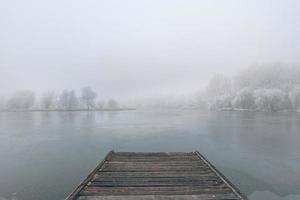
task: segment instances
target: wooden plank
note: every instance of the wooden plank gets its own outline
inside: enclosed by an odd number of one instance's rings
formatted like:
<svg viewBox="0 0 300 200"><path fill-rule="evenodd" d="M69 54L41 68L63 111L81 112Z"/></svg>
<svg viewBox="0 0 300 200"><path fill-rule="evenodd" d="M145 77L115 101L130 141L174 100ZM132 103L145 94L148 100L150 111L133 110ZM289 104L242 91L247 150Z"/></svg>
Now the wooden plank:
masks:
<svg viewBox="0 0 300 200"><path fill-rule="evenodd" d="M231 193L233 192L229 188L224 185L220 186L205 186L207 187L199 186L169 186L147 187L103 187L89 186L83 190L82 189L81 194L89 195L88 194L84 192L88 192L93 193L98 195L110 193L111 194L125 195L138 194L148 195L162 193L160 194L165 194L169 193L171 194L175 193L180 194L192 194L213 193Z"/></svg>
<svg viewBox="0 0 300 200"><path fill-rule="evenodd" d="M217 175L210 170L203 170L201 171L184 171L180 173L177 172L179 171L165 171L149 172L145 171L147 172L102 172L98 174L98 177L199 177L208 175L208 176L212 175L217 177Z"/></svg>
<svg viewBox="0 0 300 200"><path fill-rule="evenodd" d="M118 182L141 182L184 182L188 181L190 182L195 181L206 180L210 180L215 181L220 180L220 178L216 176L204 176L196 177L192 176L186 177L187 176L179 177L118 177L112 178L114 177L108 177L98 176L92 181L99 182L109 181Z"/></svg>
<svg viewBox="0 0 300 200"><path fill-rule="evenodd" d="M136 165L134 166L140 165L144 166L153 165L169 165L167 166L173 165L177 166L181 165L185 165L189 166L192 165L196 166L201 165L207 165L202 161L196 161L192 162L188 161L177 161L161 162L157 161L149 162L143 162L125 161L110 161L109 164L111 165L115 165L119 166L124 165Z"/></svg>
<svg viewBox="0 0 300 200"><path fill-rule="evenodd" d="M121 168L125 167L129 168L130 167L206 167L208 166L203 163L198 162L196 163L189 163L191 164L185 163L168 163L170 162L162 163L155 163L151 162L145 163L144 162L140 163L136 162L130 163L112 163L108 162L106 166L105 164L105 168L110 167Z"/></svg>
<svg viewBox="0 0 300 200"><path fill-rule="evenodd" d="M189 186L168 186L148 187L100 187L88 185L83 191L89 190L94 191L183 191L202 190L204 191L215 190L213 189L222 191L225 190L231 190L227 186L223 184L224 185L214 186L208 186L205 188L202 186L195 186L197 185Z"/></svg>
<svg viewBox="0 0 300 200"><path fill-rule="evenodd" d="M149 190L141 191L126 190L118 191L95 191L85 190L81 192L79 196L108 196L112 195L119 196L123 196L142 195L190 195L209 194L233 194L231 190L227 189L220 191L222 190L218 190L212 189L211 190L199 189L200 190L182 191L178 190L172 191L169 190L165 191L147 191ZM238 198L236 195L232 195L236 198Z"/></svg>
<svg viewBox="0 0 300 200"><path fill-rule="evenodd" d="M215 186L222 185L225 183L213 180L202 180L204 181L185 182L125 182L117 181L119 182L114 181L108 182L92 182L88 185L94 186L103 187L146 187L165 186L204 186L202 187L211 186Z"/></svg>
<svg viewBox="0 0 300 200"><path fill-rule="evenodd" d="M113 158L112 161L116 161L131 162L159 162L166 163L172 161L186 161L191 162L196 161L198 162L197 158L168 158L164 159L158 158L160 159L155 158L149 159L136 158L130 159L119 159Z"/></svg>
<svg viewBox="0 0 300 200"><path fill-rule="evenodd" d="M238 200L238 199L235 195L231 194L201 194L199 195L150 195L122 196L82 196L77 200Z"/></svg>
<svg viewBox="0 0 300 200"><path fill-rule="evenodd" d="M195 155L194 152L117 152L117 155L115 156L123 156L121 157L130 156L140 156L144 157L149 156L160 156L164 157L173 156L193 156Z"/></svg>
<svg viewBox="0 0 300 200"><path fill-rule="evenodd" d="M206 166L194 166L189 167L183 166L165 166L161 167L151 166L145 166L127 167L120 167L108 166L101 170L105 172L108 171L113 171L117 172L128 171L140 172L141 171L149 171L147 172L154 171L194 171L203 170L207 170L210 169Z"/></svg>
<svg viewBox="0 0 300 200"><path fill-rule="evenodd" d="M177 154L159 155L150 155L152 154L147 155L139 154L127 155L123 155L118 153L118 154L115 155L116 158L146 158L144 159L151 158L191 158L196 157L195 155L191 154L187 154L185 155L181 154L177 155Z"/></svg>
<svg viewBox="0 0 300 200"><path fill-rule="evenodd" d="M136 154L128 153L130 154L122 153L118 153L113 156L112 161L139 161L139 162L143 161L147 162L152 161L150 162L156 161L160 161L158 162L165 161L190 161L192 160L197 161L201 161L197 156L192 153L184 153L180 154L176 153L174 154L168 153L170 154L161 154L141 153Z"/></svg>

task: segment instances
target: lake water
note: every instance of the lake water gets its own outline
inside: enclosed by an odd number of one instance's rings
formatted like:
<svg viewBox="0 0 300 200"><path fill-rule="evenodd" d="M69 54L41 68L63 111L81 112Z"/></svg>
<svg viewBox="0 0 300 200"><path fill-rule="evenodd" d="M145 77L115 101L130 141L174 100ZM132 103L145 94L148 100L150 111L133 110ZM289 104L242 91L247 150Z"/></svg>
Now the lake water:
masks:
<svg viewBox="0 0 300 200"><path fill-rule="evenodd" d="M300 115L295 113L224 112L213 112L191 111L185 111L130 111L108 112L70 112L0 113L0 200L62 200L74 189L103 158L108 151L112 149L116 151L191 151L198 150L205 156L252 200L300 200Z"/></svg>

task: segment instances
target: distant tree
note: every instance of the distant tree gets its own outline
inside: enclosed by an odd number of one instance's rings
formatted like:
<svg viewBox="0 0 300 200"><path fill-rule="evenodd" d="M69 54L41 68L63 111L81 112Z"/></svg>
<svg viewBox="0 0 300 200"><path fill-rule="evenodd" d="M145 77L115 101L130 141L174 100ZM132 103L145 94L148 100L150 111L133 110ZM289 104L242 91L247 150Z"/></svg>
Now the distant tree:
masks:
<svg viewBox="0 0 300 200"><path fill-rule="evenodd" d="M219 74L215 76L214 76L210 81L207 88L207 93L209 97L214 97L223 95L227 95L231 94L232 90L232 81L227 77L223 75Z"/></svg>
<svg viewBox="0 0 300 200"><path fill-rule="evenodd" d="M17 91L8 101L8 108L11 109L21 109L21 110L25 109L30 109L34 104L35 100L35 96L34 92L33 92L29 90L20 90L22 91Z"/></svg>
<svg viewBox="0 0 300 200"><path fill-rule="evenodd" d="M76 109L78 105L78 99L76 95L75 91L71 90L72 91L64 90L60 96L59 99L59 103L61 108L69 110L74 109Z"/></svg>
<svg viewBox="0 0 300 200"><path fill-rule="evenodd" d="M76 95L75 91L73 89L71 92L70 90L69 97L69 109L74 109L78 107L78 105L79 101L77 96Z"/></svg>
<svg viewBox="0 0 300 200"><path fill-rule="evenodd" d="M289 93L289 97L291 101L293 108L295 111L299 111L300 109L300 85L298 85L294 87Z"/></svg>
<svg viewBox="0 0 300 200"><path fill-rule="evenodd" d="M89 87L84 87L83 89L82 87L81 94L81 99L85 104L87 109L89 109L95 107L95 100L97 96L97 94Z"/></svg>
<svg viewBox="0 0 300 200"><path fill-rule="evenodd" d="M270 111L272 112L276 111L287 110L291 108L291 103L289 99L287 94L286 94L282 91L278 89L259 89L254 92L255 100L256 105L259 110L266 111Z"/></svg>
<svg viewBox="0 0 300 200"><path fill-rule="evenodd" d="M0 99L0 110L4 110L5 108L6 101L5 103L5 97L1 96Z"/></svg>
<svg viewBox="0 0 300 200"><path fill-rule="evenodd" d="M211 100L209 104L209 108L212 110L217 110L228 109L232 109L232 98L234 98L230 95L226 94L222 95L216 97Z"/></svg>
<svg viewBox="0 0 300 200"><path fill-rule="evenodd" d="M69 92L68 90L64 90L59 97L59 106L64 109L67 109L69 106Z"/></svg>
<svg viewBox="0 0 300 200"><path fill-rule="evenodd" d="M232 101L232 104L234 108L239 109L255 109L256 105L255 104L255 99L252 90L249 88L245 88L238 92L237 93Z"/></svg>
<svg viewBox="0 0 300 200"><path fill-rule="evenodd" d="M47 109L47 110L54 107L55 105L55 93L53 92L48 92L44 94L43 94L41 98L41 106L43 109Z"/></svg>
<svg viewBox="0 0 300 200"><path fill-rule="evenodd" d="M97 108L99 109L103 109L105 104L106 103L102 100L101 100L97 102Z"/></svg>
<svg viewBox="0 0 300 200"><path fill-rule="evenodd" d="M107 104L107 107L111 109L115 109L119 108L119 106L118 102L113 99L110 99Z"/></svg>
<svg viewBox="0 0 300 200"><path fill-rule="evenodd" d="M276 88L285 91L290 89L296 84L300 84L300 66L295 66L282 63L268 63L270 64L253 65L243 70L236 76L235 80L235 84L236 88L241 89L241 88L250 87L256 89L266 88L267 89L272 89Z"/></svg>

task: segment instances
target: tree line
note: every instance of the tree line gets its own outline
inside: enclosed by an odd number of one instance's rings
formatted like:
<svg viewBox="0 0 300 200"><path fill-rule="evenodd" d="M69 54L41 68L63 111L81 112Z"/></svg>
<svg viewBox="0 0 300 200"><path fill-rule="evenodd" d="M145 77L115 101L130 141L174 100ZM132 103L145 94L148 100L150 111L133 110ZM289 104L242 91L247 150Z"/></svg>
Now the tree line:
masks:
<svg viewBox="0 0 300 200"><path fill-rule="evenodd" d="M243 70L234 77L228 77L219 74L212 78L207 88L207 97L208 107L213 110L246 110L269 111L273 112L276 111L300 111L300 66L294 65L289 65L281 63L258 65L252 66Z"/></svg>
<svg viewBox="0 0 300 200"><path fill-rule="evenodd" d="M280 111L300 111L300 65L291 65L280 63L271 64L253 65L241 71L234 76L230 77L220 74L214 76L209 82L205 90L201 90L197 93L185 96L183 95L163 95L150 98L140 99L136 99L132 102L127 102L127 106L144 109L199 109L222 110L241 110L264 111L269 111L273 112ZM17 92L9 98L0 97L0 109L5 110L21 110L38 109L51 110L59 109L63 110L86 109L116 109L120 107L117 101L111 99L107 101L97 99L97 94L89 87L81 88L81 92L78 96L74 90L65 90L59 94L52 92L46 92L37 99L34 92L25 90Z"/></svg>
<svg viewBox="0 0 300 200"><path fill-rule="evenodd" d="M266 111L270 112L283 111L300 111L300 66L281 63L272 63L268 64L253 65L238 72L233 76L227 76L223 74L217 74L213 76L205 88L200 90L196 93L187 96L181 95L165 95L138 101L138 103L134 106L138 108L159 109L191 109L214 110L228 110L251 111Z"/></svg>
<svg viewBox="0 0 300 200"><path fill-rule="evenodd" d="M73 90L64 90L59 94L53 91L44 93L38 98L34 92L30 90L23 90L17 91L11 96L7 98L3 97L0 97L0 110L29 110L33 109L40 110L68 110L85 109L89 110L94 109L116 109L120 108L119 104L116 100L112 99L106 101L97 99L97 92L93 91L91 87L85 87L81 89L80 96Z"/></svg>

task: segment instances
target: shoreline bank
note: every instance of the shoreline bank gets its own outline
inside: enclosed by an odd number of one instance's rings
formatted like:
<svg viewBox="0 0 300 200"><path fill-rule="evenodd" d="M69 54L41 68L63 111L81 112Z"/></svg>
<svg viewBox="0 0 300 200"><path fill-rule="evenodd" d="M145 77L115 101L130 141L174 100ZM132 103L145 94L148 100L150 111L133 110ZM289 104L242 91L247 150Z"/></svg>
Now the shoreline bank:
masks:
<svg viewBox="0 0 300 200"><path fill-rule="evenodd" d="M43 109L38 109L22 110L0 110L0 112L81 112L83 111L88 112L105 111L133 111L137 109L135 108L122 108L110 109L106 108L108 109L67 109L69 110L61 109L47 109L49 110Z"/></svg>

